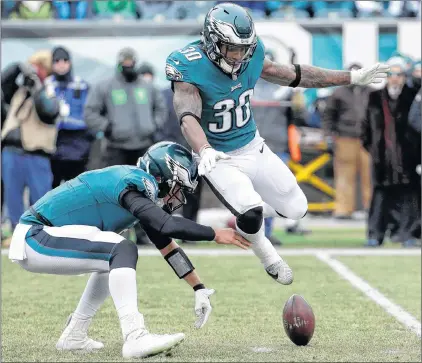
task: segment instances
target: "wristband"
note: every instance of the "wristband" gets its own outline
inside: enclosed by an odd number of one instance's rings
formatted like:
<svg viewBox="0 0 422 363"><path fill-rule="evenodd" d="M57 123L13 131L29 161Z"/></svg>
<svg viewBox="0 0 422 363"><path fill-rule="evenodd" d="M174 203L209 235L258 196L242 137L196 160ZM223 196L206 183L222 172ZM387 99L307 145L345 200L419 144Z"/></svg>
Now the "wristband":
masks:
<svg viewBox="0 0 422 363"><path fill-rule="evenodd" d="M205 289L205 285L201 283L198 284L193 287L194 292L195 291L202 289Z"/></svg>
<svg viewBox="0 0 422 363"><path fill-rule="evenodd" d="M295 80L290 83L289 86L290 87L294 88L298 86L301 80L301 69L300 65L296 64L294 64L296 75L296 76Z"/></svg>
<svg viewBox="0 0 422 363"><path fill-rule="evenodd" d="M199 117L191 112L186 112L182 113L182 114L179 119L180 125L183 123L183 118L186 116L190 116L194 117L200 124L200 120L201 121Z"/></svg>

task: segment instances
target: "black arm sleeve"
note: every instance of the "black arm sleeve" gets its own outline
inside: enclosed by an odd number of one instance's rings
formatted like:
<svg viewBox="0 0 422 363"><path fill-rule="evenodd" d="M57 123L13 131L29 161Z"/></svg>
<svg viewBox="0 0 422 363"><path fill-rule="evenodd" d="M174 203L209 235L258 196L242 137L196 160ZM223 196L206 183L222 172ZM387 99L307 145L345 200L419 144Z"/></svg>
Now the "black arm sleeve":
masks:
<svg viewBox="0 0 422 363"><path fill-rule="evenodd" d="M184 240L199 241L207 240L212 241L215 237L215 231L210 227L201 225L187 219L179 217L174 217L167 213L138 191L134 190L124 190L120 197L120 204L137 218L148 234L148 231L153 234L158 233L162 236L175 238Z"/></svg>

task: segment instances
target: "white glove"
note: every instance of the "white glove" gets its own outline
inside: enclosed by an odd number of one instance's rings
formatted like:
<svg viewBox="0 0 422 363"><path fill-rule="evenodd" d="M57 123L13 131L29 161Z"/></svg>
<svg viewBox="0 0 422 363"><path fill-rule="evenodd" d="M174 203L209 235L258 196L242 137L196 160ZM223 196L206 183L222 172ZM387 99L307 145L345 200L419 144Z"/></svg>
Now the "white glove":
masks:
<svg viewBox="0 0 422 363"><path fill-rule="evenodd" d="M373 66L365 68L362 68L358 70L351 70L351 84L362 85L367 85L373 83L382 83L387 77L387 73L390 69L389 65L378 63Z"/></svg>
<svg viewBox="0 0 422 363"><path fill-rule="evenodd" d="M215 293L215 289L210 289L204 288L206 289L200 289L195 292L195 314L197 318L194 324L195 328L199 329L203 327L207 321L212 310L210 302L209 297L210 296Z"/></svg>
<svg viewBox="0 0 422 363"><path fill-rule="evenodd" d="M421 168L422 170L421 165L418 165L416 168L416 170L417 174L421 175Z"/></svg>
<svg viewBox="0 0 422 363"><path fill-rule="evenodd" d="M210 147L208 147L203 149L200 153L200 158L201 156L200 162L198 166L198 172L200 176L201 176L205 175L208 171L208 173L216 166L216 162L221 159L225 160L230 158L230 156L222 152L217 151Z"/></svg>

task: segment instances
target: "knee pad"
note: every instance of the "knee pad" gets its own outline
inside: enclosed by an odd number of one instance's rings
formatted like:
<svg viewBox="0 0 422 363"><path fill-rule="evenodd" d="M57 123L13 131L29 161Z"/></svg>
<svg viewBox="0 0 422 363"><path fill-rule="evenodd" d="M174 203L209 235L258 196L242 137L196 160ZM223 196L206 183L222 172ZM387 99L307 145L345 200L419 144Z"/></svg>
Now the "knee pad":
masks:
<svg viewBox="0 0 422 363"><path fill-rule="evenodd" d="M259 206L251 209L237 217L237 226L244 232L248 234L253 234L257 233L260 229L262 225L263 221L263 207Z"/></svg>
<svg viewBox="0 0 422 363"><path fill-rule="evenodd" d="M136 270L136 268L138 257L138 250L136 244L132 242L127 240L123 240L122 242L118 243L112 252L111 257L109 261L110 270L118 268L132 268Z"/></svg>

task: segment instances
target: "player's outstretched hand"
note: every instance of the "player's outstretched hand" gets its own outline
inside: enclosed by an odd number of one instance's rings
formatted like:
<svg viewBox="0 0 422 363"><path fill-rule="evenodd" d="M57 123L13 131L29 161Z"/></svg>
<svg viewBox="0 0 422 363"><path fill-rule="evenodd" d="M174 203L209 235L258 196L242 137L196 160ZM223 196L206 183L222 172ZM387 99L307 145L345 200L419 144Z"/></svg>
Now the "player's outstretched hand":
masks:
<svg viewBox="0 0 422 363"><path fill-rule="evenodd" d="M203 327L207 321L212 310L211 304L209 298L212 294L216 293L214 289L209 289L206 288L195 291L195 314L197 318L194 325L195 328L199 329Z"/></svg>
<svg viewBox="0 0 422 363"><path fill-rule="evenodd" d="M224 229L216 229L215 232L215 237L214 239L216 243L221 244L230 244L235 245L241 248L246 250L247 248L251 246L251 243L245 239L234 230L230 228L226 228Z"/></svg>
<svg viewBox="0 0 422 363"><path fill-rule="evenodd" d="M208 173L216 166L216 162L221 159L228 159L231 157L230 156L222 152L216 150L210 147L206 147L200 154L200 158L201 156L200 162L198 166L198 172L200 176L201 176L205 175L208 171Z"/></svg>
<svg viewBox="0 0 422 363"><path fill-rule="evenodd" d="M382 83L387 77L387 73L390 69L389 65L385 64L378 63L370 67L364 68L357 70L351 70L351 84L362 85L368 85L372 83Z"/></svg>

